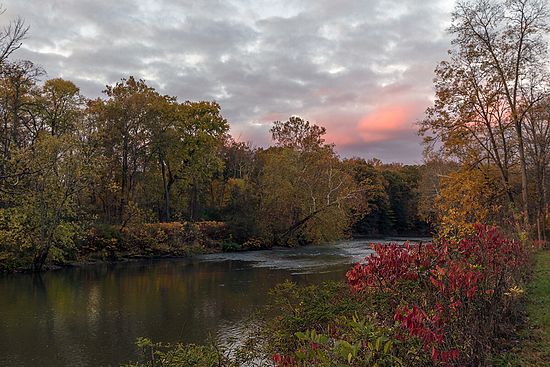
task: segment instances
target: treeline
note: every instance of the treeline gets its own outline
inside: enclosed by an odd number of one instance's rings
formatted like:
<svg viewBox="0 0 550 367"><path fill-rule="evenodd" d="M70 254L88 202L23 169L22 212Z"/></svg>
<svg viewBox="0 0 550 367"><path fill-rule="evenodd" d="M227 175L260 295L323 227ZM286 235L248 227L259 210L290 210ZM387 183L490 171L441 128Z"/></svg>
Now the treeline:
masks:
<svg viewBox="0 0 550 367"><path fill-rule="evenodd" d="M376 160L340 159L332 145L325 142L325 129L296 117L274 122L271 130L274 146L254 149L250 144L235 141L229 134L229 125L216 102L181 102L175 97L161 94L143 81L130 77L106 88L102 98L88 99L73 82L57 78L46 80L44 71L32 62L8 59L25 36L26 29L19 19L5 30L2 47L5 51L0 63L0 269L29 268L40 270L48 260L60 263L75 259L81 248L90 249L89 238L110 242L112 236L115 251L121 231L151 223L214 221L224 222L230 230L226 240L238 245L248 241L249 247L308 244L335 240L353 233L373 235L427 232L427 225L416 215L419 196L420 166L386 165ZM92 228L96 236L88 235Z"/></svg>

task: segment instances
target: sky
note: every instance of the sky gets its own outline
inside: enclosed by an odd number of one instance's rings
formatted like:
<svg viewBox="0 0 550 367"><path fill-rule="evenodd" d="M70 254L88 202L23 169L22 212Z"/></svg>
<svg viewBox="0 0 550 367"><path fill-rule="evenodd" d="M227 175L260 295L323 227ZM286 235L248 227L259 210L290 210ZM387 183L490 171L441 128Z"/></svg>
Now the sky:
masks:
<svg viewBox="0 0 550 367"><path fill-rule="evenodd" d="M62 77L73 81L86 97L99 97L106 86L129 76L143 79L163 94L177 96L179 100L216 100L221 106L223 115L231 125L231 133L237 140L250 142L256 147L270 144L269 129L273 121L296 115L327 128L326 142L334 143L339 154L344 157L378 158L386 162L420 163L422 148L415 124L433 100L433 72L438 62L446 58L451 39L446 32L453 6L452 0L178 0L5 0L2 5L8 10L0 18L2 24L19 15L31 27L26 41L13 58L30 60L44 68L48 78Z"/></svg>

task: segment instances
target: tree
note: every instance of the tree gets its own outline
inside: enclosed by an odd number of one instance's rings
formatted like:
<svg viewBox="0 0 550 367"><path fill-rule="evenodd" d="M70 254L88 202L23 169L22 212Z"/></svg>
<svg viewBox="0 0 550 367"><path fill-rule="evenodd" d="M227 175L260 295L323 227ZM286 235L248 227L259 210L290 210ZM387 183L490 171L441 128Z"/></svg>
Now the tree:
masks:
<svg viewBox="0 0 550 367"><path fill-rule="evenodd" d="M345 170L351 174L361 191L357 204L354 208L355 221L353 228L355 233L363 235L376 235L388 233L393 229L393 221L391 217L390 199L388 193L388 183L383 174L381 162L368 161L358 158L344 160Z"/></svg>
<svg viewBox="0 0 550 367"><path fill-rule="evenodd" d="M4 63L10 55L22 46L22 41L26 38L29 28L25 23L22 18L17 18L12 20L5 26L0 30L0 71ZM6 9L0 6L0 15L5 13Z"/></svg>
<svg viewBox="0 0 550 367"><path fill-rule="evenodd" d="M516 206L511 176L514 168L518 164L521 184L520 204L524 225L529 223L528 167L525 126L527 117L537 104L544 99L548 92L546 45L543 38L548 31L546 2L537 0L523 0L501 1L479 0L474 2L461 2L456 6L450 31L454 38L449 61L441 62L436 70L436 100L434 106L427 111L427 117L421 124L421 134L430 132L435 135L427 138L428 142L438 139L443 143L442 148L447 155L453 156L471 167L475 167L486 161L493 163L498 170L502 188L506 192L507 206L512 208Z"/></svg>
<svg viewBox="0 0 550 367"><path fill-rule="evenodd" d="M30 113L30 108L35 102L34 95L36 91L36 84L39 79L44 73L41 69L37 67L30 61L19 61L11 63L6 63L3 67L3 71L0 81L0 114L2 122L1 130L2 146L2 157L9 160L10 154L10 150L24 147L32 144L33 136L30 130L32 116Z"/></svg>
<svg viewBox="0 0 550 367"><path fill-rule="evenodd" d="M270 131L273 139L278 146L294 149L300 151L308 151L317 149L324 145L324 136L326 132L325 128L306 121L296 116L292 116L286 122L275 121Z"/></svg>
<svg viewBox="0 0 550 367"><path fill-rule="evenodd" d="M332 146L323 144L324 129L296 117L292 117L284 123L275 122L272 130L272 136L278 146L259 152L262 168L259 185L260 189L259 225L264 234L270 236L273 242L287 244L329 241L341 237L350 224L348 207L353 199L357 197L358 190L349 174L345 171Z"/></svg>
<svg viewBox="0 0 550 367"><path fill-rule="evenodd" d="M516 218L508 217L506 210L502 205L504 192L499 184L499 179L496 171L474 170L463 169L449 173L441 178L440 194L436 197L434 205L439 227L438 236L442 237L459 239L470 233L474 228L475 223L500 223L505 224L507 229L512 227Z"/></svg>
<svg viewBox="0 0 550 367"><path fill-rule="evenodd" d="M186 102L178 105L178 121L175 127L175 133L177 137L177 144L173 145L167 161L167 192L169 192L177 181L182 182L189 190L188 219L197 220L199 216L199 194L202 187L208 187L214 177L223 171L223 162L219 154L229 128L227 121L222 117L220 106L215 102Z"/></svg>
<svg viewBox="0 0 550 367"><path fill-rule="evenodd" d="M75 129L58 136L53 136L45 129L38 131L32 145L14 151L10 159L5 161L6 178L2 181L0 218L3 218L0 233L4 245L9 244L7 250L14 253L14 257L31 264L34 271L40 271L48 258L53 253L54 260L63 260L67 251L74 247L76 237L80 228L77 203L79 195L91 185L94 172L94 152L85 140L81 139L81 131L75 124Z"/></svg>
<svg viewBox="0 0 550 367"><path fill-rule="evenodd" d="M534 205L536 212L536 219L537 237L540 241L545 239L546 225L546 218L548 211L547 184L547 171L549 162L548 151L550 147L550 95L535 105L533 109L528 112L525 117L526 158L529 164L532 168L532 176L535 183L534 191L532 197L536 198Z"/></svg>
<svg viewBox="0 0 550 367"><path fill-rule="evenodd" d="M152 160L151 149L152 132L149 125L159 121L159 112L165 99L143 81L131 78L125 79L113 86L107 86L106 92L107 100L96 100L91 103L88 113L94 115L94 120L97 125L104 156L108 158L102 180L105 186L102 190L102 200L104 204L105 217L109 221L116 221L124 225L136 215L133 209L138 199L138 195L141 189L141 179Z"/></svg>
<svg viewBox="0 0 550 367"><path fill-rule="evenodd" d="M84 97L80 95L80 90L73 82L59 78L51 79L46 81L38 93L36 100L30 110L31 119L29 129L32 132L41 131L47 131L53 136L60 136L71 132L77 129L77 125L82 119L82 115L85 101Z"/></svg>
<svg viewBox="0 0 550 367"><path fill-rule="evenodd" d="M421 177L418 186L419 193L418 214L420 218L431 225L436 226L438 223L438 212L435 203L437 199L442 193L442 181L449 177L449 174L456 171L461 167L455 162L442 159L439 157L436 156L432 157L427 157L424 164L421 168Z"/></svg>

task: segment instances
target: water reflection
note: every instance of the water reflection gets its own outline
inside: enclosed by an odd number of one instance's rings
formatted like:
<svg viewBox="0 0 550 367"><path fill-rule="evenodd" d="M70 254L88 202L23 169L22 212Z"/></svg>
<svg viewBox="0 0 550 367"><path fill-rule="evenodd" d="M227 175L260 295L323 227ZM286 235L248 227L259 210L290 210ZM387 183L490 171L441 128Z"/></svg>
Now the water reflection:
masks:
<svg viewBox="0 0 550 367"><path fill-rule="evenodd" d="M146 336L159 341L205 342L210 336L232 337L232 330L238 330L242 320L266 303L266 291L287 278L302 284L317 283L325 280L341 278L349 264L360 260L370 252L367 241L350 241L327 246L200 256L192 259L176 259L99 265L52 272L38 276L28 275L6 276L0 278L0 366L116 366L137 356L134 340L139 336Z"/></svg>

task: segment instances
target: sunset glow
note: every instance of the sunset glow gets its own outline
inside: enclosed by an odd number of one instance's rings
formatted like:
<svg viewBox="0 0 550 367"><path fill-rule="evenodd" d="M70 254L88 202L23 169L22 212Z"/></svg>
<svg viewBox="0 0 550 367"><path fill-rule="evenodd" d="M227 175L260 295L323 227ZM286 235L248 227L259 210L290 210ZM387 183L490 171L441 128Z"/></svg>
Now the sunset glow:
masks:
<svg viewBox="0 0 550 367"><path fill-rule="evenodd" d="M297 115L327 128L327 140L336 143L338 151L345 156L377 157L387 161L419 162L421 158L414 122L420 118L432 95L433 66L445 57L449 42L445 32L453 2L449 0L375 2L354 0L340 2L308 1L298 4L288 1L253 1L239 0L224 2L209 0L199 2L141 1L137 7L130 2L119 2L113 12L112 3L106 0L85 3L68 0L52 2L7 0L7 17L22 16L31 26L28 38L17 54L17 58L34 60L48 72L48 77L61 77L74 80L86 96L100 96L104 87L130 75L144 79L162 93L178 96L180 100L217 100L230 124L232 134L257 146L267 146L270 142L269 129L272 122Z"/></svg>

